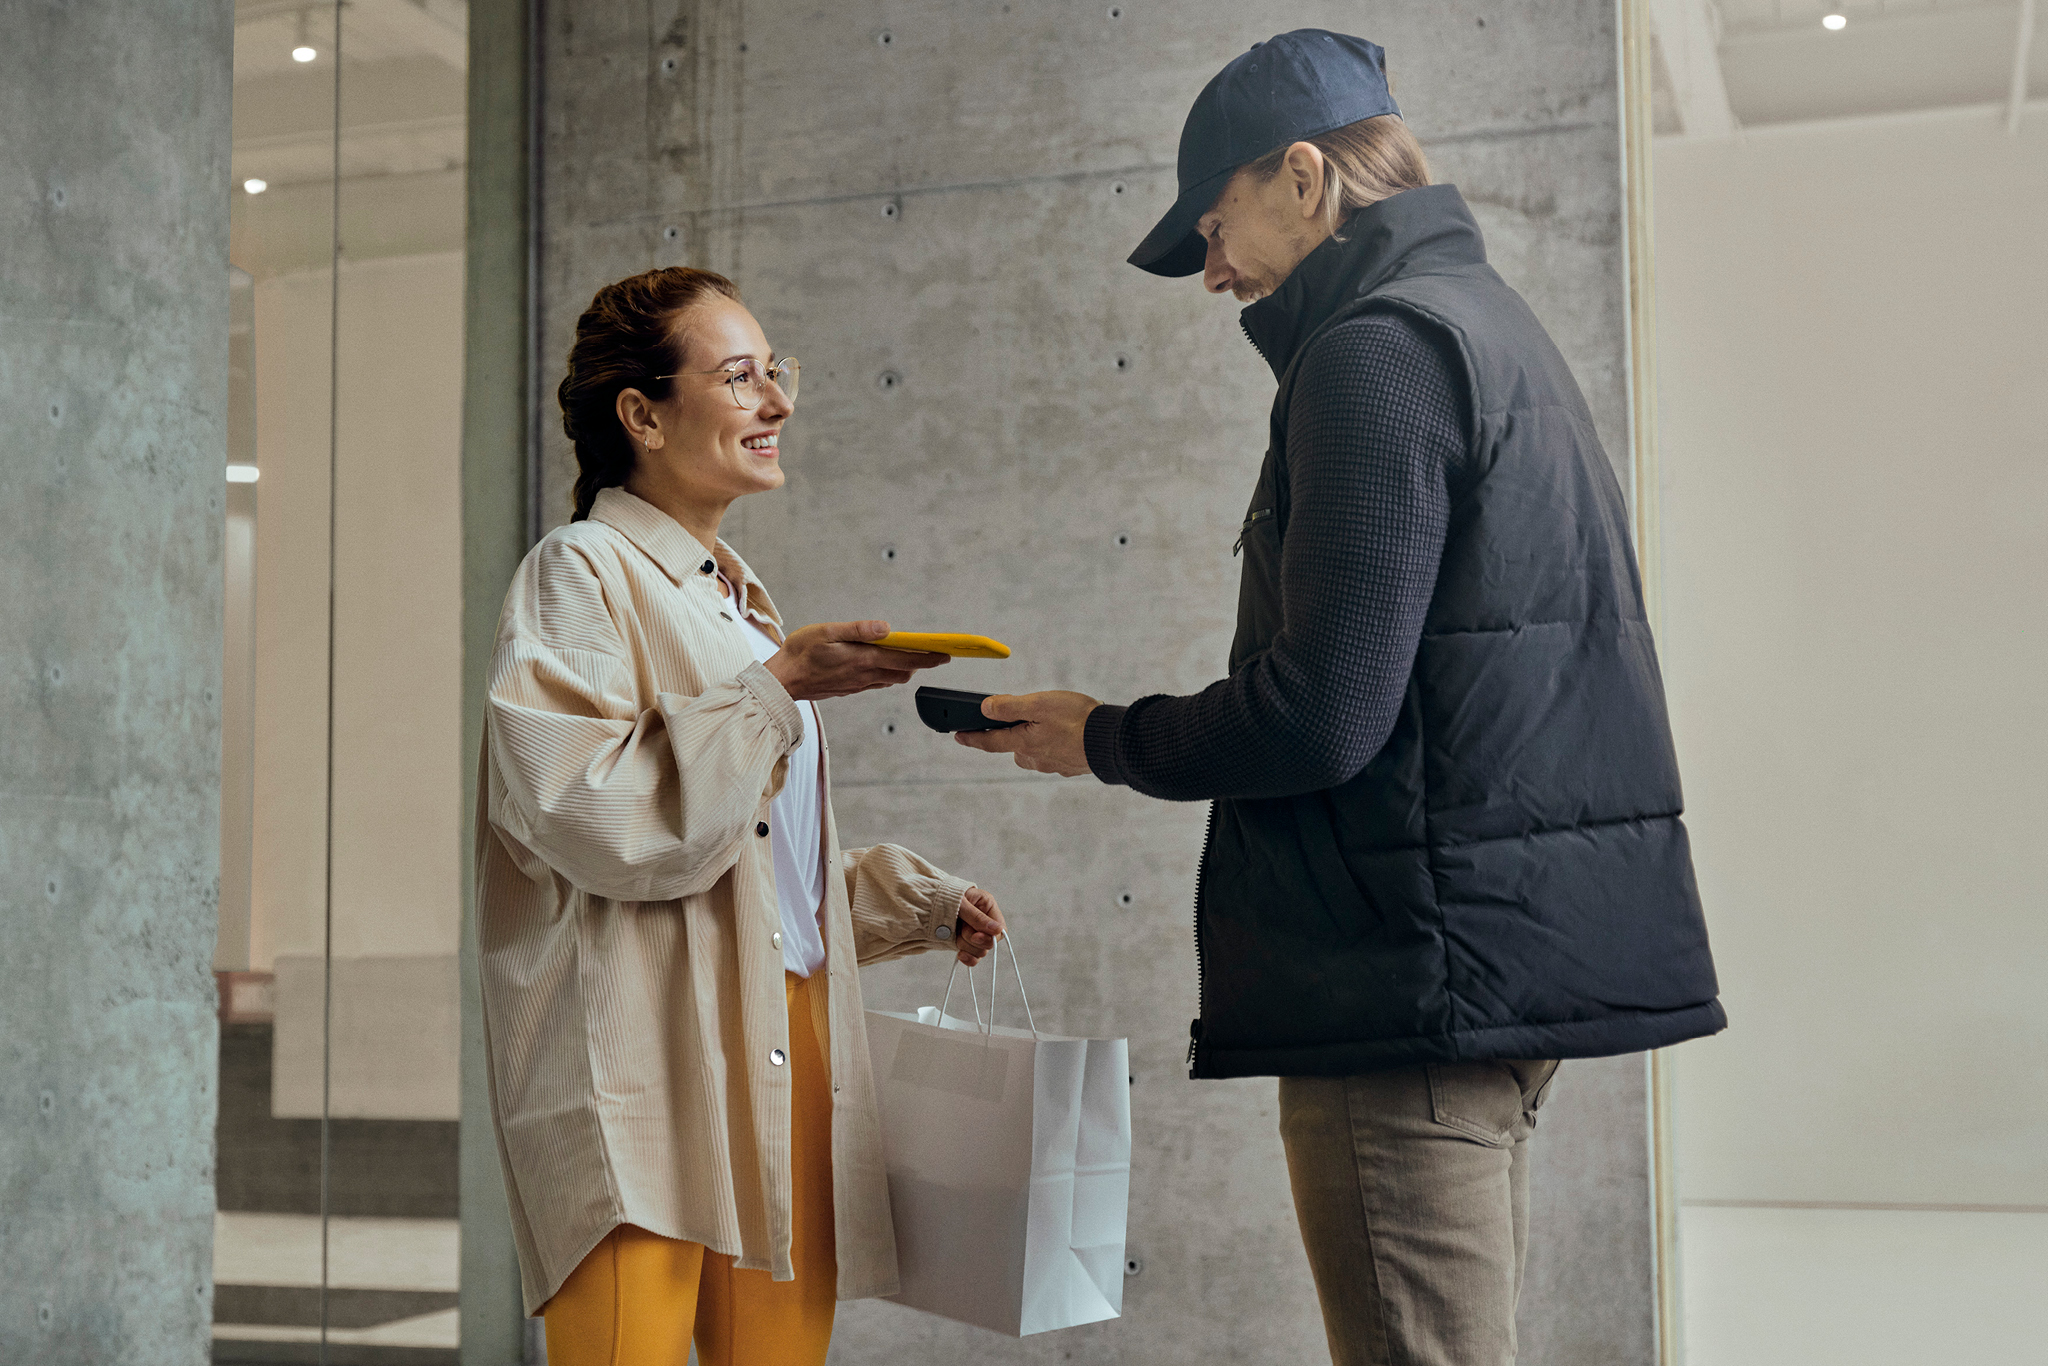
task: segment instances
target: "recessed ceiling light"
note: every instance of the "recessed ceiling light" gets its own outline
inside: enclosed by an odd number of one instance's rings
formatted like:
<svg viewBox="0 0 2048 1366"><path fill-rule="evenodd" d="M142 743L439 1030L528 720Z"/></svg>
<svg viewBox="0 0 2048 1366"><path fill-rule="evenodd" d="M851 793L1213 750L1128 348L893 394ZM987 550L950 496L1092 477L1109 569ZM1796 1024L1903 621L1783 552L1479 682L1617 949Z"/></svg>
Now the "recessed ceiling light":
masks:
<svg viewBox="0 0 2048 1366"><path fill-rule="evenodd" d="M294 61L302 64L314 61L318 54L314 47L302 44L293 49L291 55ZM1839 24L1833 24L1832 27L1839 27Z"/></svg>
<svg viewBox="0 0 2048 1366"><path fill-rule="evenodd" d="M260 178L248 178L243 183L243 189L250 195L260 194L266 191L268 187L268 182Z"/></svg>
<svg viewBox="0 0 2048 1366"><path fill-rule="evenodd" d="M1839 31L1845 28L1848 21L1845 15L1837 13L1824 16L1822 20L1823 27L1831 31Z"/></svg>
<svg viewBox="0 0 2048 1366"><path fill-rule="evenodd" d="M240 464L226 465L226 481L232 483L256 483L259 477L259 469L256 465Z"/></svg>

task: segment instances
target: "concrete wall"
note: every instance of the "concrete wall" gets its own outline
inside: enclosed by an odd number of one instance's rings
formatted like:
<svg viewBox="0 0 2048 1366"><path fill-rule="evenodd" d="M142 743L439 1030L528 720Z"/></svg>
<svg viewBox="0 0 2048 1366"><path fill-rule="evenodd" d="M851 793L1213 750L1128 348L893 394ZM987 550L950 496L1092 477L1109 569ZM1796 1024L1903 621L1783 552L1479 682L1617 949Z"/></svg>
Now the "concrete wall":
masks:
<svg viewBox="0 0 2048 1366"><path fill-rule="evenodd" d="M531 106L529 100L530 0L474 0L469 9L468 172L465 238L463 414L461 456L462 573L461 752L467 774L481 750L487 674L505 587L530 542L528 269L530 260ZM459 947L461 992L460 1257L461 1360L468 1366L510 1366L527 1358L537 1325L524 1319L507 1201L490 1114L473 912L474 782L464 782L457 844L464 923Z"/></svg>
<svg viewBox="0 0 2048 1366"><path fill-rule="evenodd" d="M972 689L1080 688L1110 700L1203 687L1227 656L1238 568L1229 551L1262 451L1272 377L1238 333L1235 306L1122 264L1174 193L1174 150L1187 105L1216 68L1254 41L1302 24L1340 28L1384 43L1403 104L1443 178L1464 187L1502 270L1552 328L1586 389L1617 467L1625 469L1624 293L1614 5L1585 0L1530 5L977 3L907 0L821 7L563 0L545 11L541 395L551 394L577 313L601 283L662 263L696 263L733 274L777 347L805 361L805 393L784 445L789 487L736 508L725 529L796 621L882 615L905 629L986 631L1017 647L1008 663L954 663L943 681ZM1002 767L919 728L902 691L827 704L838 814L847 842L899 839L993 888L1011 911L1043 1019L1062 1029L1129 1034L1136 1080L1131 1253L1142 1260L1121 1321L1014 1344L878 1302L843 1307L835 1362L1322 1360L1323 1336L1286 1189L1271 1080L1189 1084L1183 1060L1195 993L1188 918L1203 811ZM1591 1366L1651 1359L1653 1314L1642 1060L1568 1065L1542 1130L1523 1361ZM887 1008L936 999L945 967L916 959L866 975L870 1003ZM544 406L544 513L563 521L574 467Z"/></svg>
<svg viewBox="0 0 2048 1366"><path fill-rule="evenodd" d="M210 970L216 932L228 314L226 250L231 8L224 0L111 0L98 5L13 7L0 58L0 406L0 661L0 1136L0 1360L51 1366L193 1366L208 1359L217 1027Z"/></svg>
<svg viewBox="0 0 2048 1366"><path fill-rule="evenodd" d="M1656 178L1665 501L1666 665L1698 856L1731 1016L1729 1032L1678 1049L1680 1181L1687 1200L2048 1207L2048 1023L2039 970L2048 957L2041 831L2048 820L2048 723L2040 704L2048 657L2048 439L2042 404L2048 313L2040 227L2048 218L2048 119L2032 115L2015 140L1984 110L1658 146Z"/></svg>

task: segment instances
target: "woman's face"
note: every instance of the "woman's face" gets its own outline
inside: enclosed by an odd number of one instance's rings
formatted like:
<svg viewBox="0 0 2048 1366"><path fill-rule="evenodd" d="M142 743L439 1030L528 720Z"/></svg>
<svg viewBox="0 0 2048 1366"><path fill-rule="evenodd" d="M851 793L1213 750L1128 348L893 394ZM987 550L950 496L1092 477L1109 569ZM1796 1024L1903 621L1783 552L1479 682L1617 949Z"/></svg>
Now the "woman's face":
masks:
<svg viewBox="0 0 2048 1366"><path fill-rule="evenodd" d="M724 504L747 494L779 488L785 480L778 452L779 433L793 406L778 386L760 379L776 361L757 321L745 306L717 297L687 310L677 322L686 344L669 399L653 403L630 390L620 396L620 417L640 448L628 489L642 495L641 488L668 490L696 504ZM756 373L755 392L762 395L758 406L750 409L737 405L724 368L748 360Z"/></svg>

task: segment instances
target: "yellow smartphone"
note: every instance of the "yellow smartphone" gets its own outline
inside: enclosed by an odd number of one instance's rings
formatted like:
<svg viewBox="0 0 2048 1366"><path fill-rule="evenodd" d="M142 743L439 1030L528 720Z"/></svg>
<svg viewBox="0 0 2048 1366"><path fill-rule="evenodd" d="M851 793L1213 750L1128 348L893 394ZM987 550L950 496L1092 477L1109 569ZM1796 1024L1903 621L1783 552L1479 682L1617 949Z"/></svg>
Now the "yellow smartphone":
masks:
<svg viewBox="0 0 2048 1366"><path fill-rule="evenodd" d="M885 648L914 652L938 653L958 657L1004 659L1010 657L1011 651L1007 645L986 636L955 633L922 633L893 631L873 643Z"/></svg>

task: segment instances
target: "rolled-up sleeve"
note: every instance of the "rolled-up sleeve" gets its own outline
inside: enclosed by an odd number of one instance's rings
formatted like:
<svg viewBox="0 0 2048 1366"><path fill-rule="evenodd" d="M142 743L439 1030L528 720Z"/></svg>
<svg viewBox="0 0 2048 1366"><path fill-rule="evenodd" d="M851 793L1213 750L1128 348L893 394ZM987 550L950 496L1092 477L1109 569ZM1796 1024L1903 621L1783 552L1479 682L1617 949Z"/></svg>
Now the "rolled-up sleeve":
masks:
<svg viewBox="0 0 2048 1366"><path fill-rule="evenodd" d="M669 901L706 891L735 863L762 801L779 785L782 763L802 740L801 714L782 685L758 662L694 698L660 693L652 707L638 707L627 651L594 568L572 545L550 544L524 566L493 656L486 719L487 744L499 781L491 785L489 820L504 834L586 893L617 900Z"/></svg>
<svg viewBox="0 0 2048 1366"><path fill-rule="evenodd" d="M842 851L842 863L854 931L856 958L865 965L952 946L955 925L963 897L973 884L947 874L905 847L885 844Z"/></svg>

